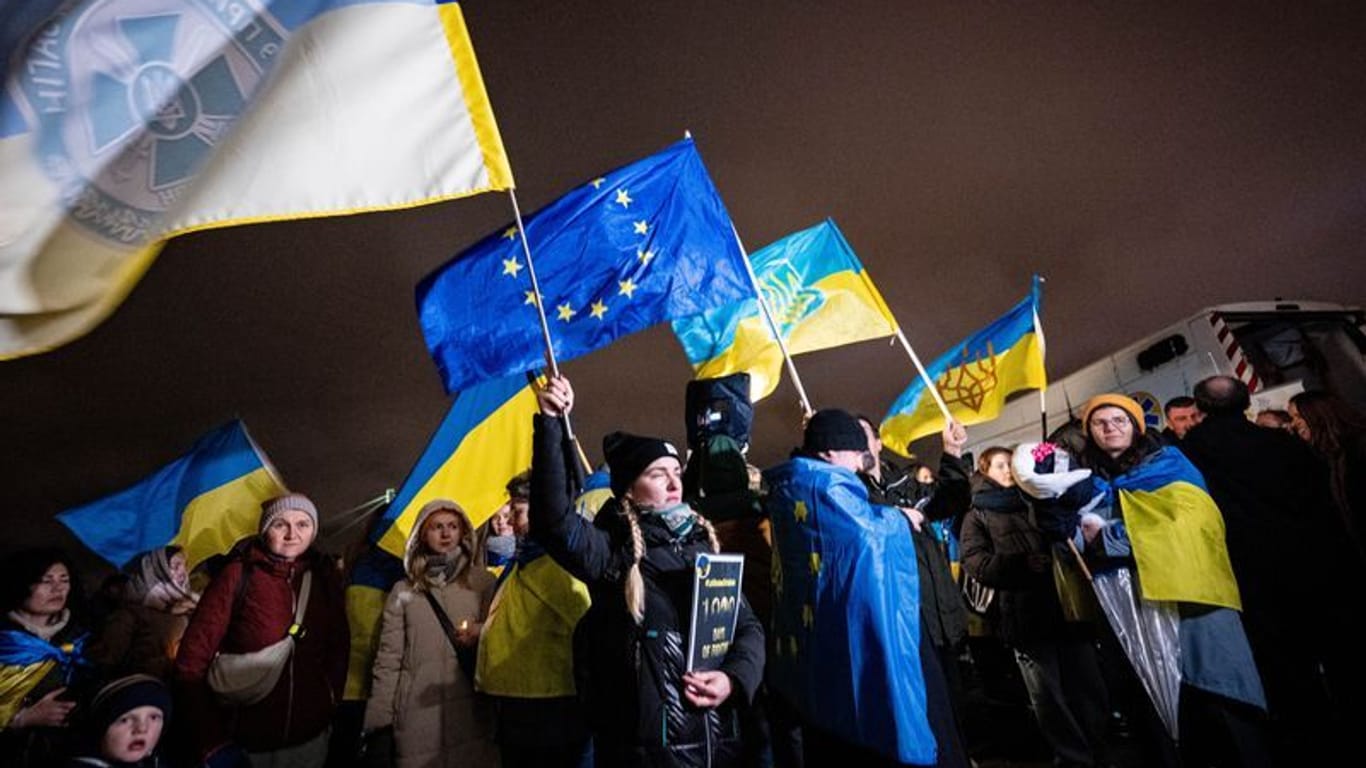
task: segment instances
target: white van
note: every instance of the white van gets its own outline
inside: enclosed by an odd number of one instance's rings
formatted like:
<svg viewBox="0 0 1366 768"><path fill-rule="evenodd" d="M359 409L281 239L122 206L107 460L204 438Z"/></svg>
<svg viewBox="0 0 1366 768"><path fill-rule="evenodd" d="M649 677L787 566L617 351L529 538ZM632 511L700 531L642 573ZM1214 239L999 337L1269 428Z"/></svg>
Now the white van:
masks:
<svg viewBox="0 0 1366 768"><path fill-rule="evenodd" d="M1200 311L1049 384L1046 396L1049 430L1064 425L1092 395L1119 391L1135 397L1144 408L1148 428L1161 430L1165 425L1161 406L1172 397L1190 394L1197 381L1218 373L1236 376L1248 384L1253 394L1253 412L1267 408L1284 409L1290 396L1306 389L1325 389L1366 408L1366 317L1361 309L1326 303L1280 300L1220 305ZM1040 400L1037 391L1019 392L1006 404L999 418L969 428L969 449L978 454L987 447L1037 441L1041 438Z"/></svg>

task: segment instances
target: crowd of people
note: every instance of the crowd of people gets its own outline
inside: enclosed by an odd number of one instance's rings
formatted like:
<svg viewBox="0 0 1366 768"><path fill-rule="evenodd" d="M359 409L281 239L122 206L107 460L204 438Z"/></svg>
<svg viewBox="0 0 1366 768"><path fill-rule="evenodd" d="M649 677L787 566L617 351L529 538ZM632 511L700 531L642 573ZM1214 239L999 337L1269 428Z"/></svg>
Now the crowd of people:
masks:
<svg viewBox="0 0 1366 768"><path fill-rule="evenodd" d="M962 425L945 426L938 465L898 466L884 459L875 422L834 408L814 412L789 460L761 472L746 464L744 440L721 434L686 456L667 440L616 432L603 439L609 494L599 507L580 503L586 474L567 422L575 401L569 380L555 377L538 390L531 468L507 481L507 504L478 529L457 500L432 499L413 520L399 579L385 598L372 648L353 648L345 595L349 566L317 549L319 512L309 497L293 492L264 503L258 533L192 574L177 546L147 551L87 602L71 558L54 548L13 552L0 564L5 616L0 627L0 756L5 766L369 767L973 765L994 726L969 716L969 691L1000 677L1014 680L1055 766L1245 766L1323 764L1350 752L1350 727L1365 710L1366 662L1353 646L1349 615L1366 566L1366 416L1332 394L1305 391L1285 410L1251 414L1247 386L1219 375L1165 405L1166 430L1150 430L1139 403L1119 393L1099 395L1045 442L986 448L973 462ZM710 669L690 668L688 635L697 558L724 551L746 554L743 594L723 657ZM341 707L351 660L370 663L364 703L351 719Z"/></svg>

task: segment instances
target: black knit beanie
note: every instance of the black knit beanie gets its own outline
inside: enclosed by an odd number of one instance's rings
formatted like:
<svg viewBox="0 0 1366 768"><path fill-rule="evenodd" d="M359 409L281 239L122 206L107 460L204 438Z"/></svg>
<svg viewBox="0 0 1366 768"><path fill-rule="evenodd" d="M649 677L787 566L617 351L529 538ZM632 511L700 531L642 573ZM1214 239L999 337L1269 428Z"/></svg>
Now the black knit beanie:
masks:
<svg viewBox="0 0 1366 768"><path fill-rule="evenodd" d="M115 680L101 688L91 701L89 715L92 734L103 735L108 728L123 715L133 709L144 706L152 706L161 710L164 718L169 719L172 707L171 696L166 686L157 678L144 674L135 674Z"/></svg>
<svg viewBox="0 0 1366 768"><path fill-rule="evenodd" d="M622 496L631 485L652 462L663 457L673 457L681 463L681 458L676 448L668 442L660 439L638 436L622 432L613 432L603 438L603 451L609 466L611 491L617 496Z"/></svg>
<svg viewBox="0 0 1366 768"><path fill-rule="evenodd" d="M848 412L838 409L822 409L814 414L806 426L802 448L806 452L815 454L827 451L866 451L868 447L868 440L865 432L858 419Z"/></svg>

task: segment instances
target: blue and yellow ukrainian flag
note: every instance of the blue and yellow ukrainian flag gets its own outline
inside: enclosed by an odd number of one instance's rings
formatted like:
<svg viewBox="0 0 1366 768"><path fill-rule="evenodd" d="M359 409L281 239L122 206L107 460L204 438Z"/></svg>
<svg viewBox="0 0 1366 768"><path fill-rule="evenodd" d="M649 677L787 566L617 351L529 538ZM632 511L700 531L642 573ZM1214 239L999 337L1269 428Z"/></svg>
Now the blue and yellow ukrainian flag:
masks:
<svg viewBox="0 0 1366 768"><path fill-rule="evenodd" d="M344 699L361 701L369 696L370 672L376 650L385 598L394 584L405 577L402 560L410 530L422 506L435 498L453 499L465 509L475 527L485 522L506 500L506 481L531 466L532 416L538 408L527 375L518 374L471 387L458 394L450 410L371 534L375 546L357 564L346 592L351 648Z"/></svg>
<svg viewBox="0 0 1366 768"><path fill-rule="evenodd" d="M340 215L408 207L509 188L514 182L459 4L450 0L271 0L267 2L176 2L140 0L25 0L6 3L0 17L0 130L0 360L45 351L80 336L114 311L150 266L166 240L183 232L260 222Z"/></svg>
<svg viewBox="0 0 1366 768"><path fill-rule="evenodd" d="M257 532L262 503L287 491L269 460L251 438L241 420L235 420L202 437L188 453L138 483L115 494L58 514L58 520L97 555L119 568L140 554L159 547L175 545L183 547L190 568L213 555L227 552L240 538Z"/></svg>
<svg viewBox="0 0 1366 768"><path fill-rule="evenodd" d="M1112 492L1122 514L1137 565L1142 596L1147 600L1187 602L1241 610L1240 595L1226 546L1224 520L1198 469L1176 448L1165 447L1142 464L1117 478L1112 487Z"/></svg>
<svg viewBox="0 0 1366 768"><path fill-rule="evenodd" d="M847 241L831 218L815 226L792 234L750 255L750 260L761 291L790 354L798 354L894 335L897 329L893 316ZM713 378L746 371L751 375L751 397L755 402L775 391L784 365L781 352L753 297L673 322L673 328L698 378Z"/></svg>
<svg viewBox="0 0 1366 768"><path fill-rule="evenodd" d="M1046 388L1043 339L1039 316L1041 301L1041 280L1035 275L1030 294L1006 314L951 349L926 368L955 420L967 425L989 421L999 415L1008 395L1019 390ZM940 431L944 425L942 413L921 378L915 378L895 401L880 426L880 436L886 448L906 457L910 457L909 444L919 438Z"/></svg>
<svg viewBox="0 0 1366 768"><path fill-rule="evenodd" d="M363 701L369 698L372 679L372 669L378 645L385 600L393 585L405 577L401 558L376 547L371 547L360 556L351 571L350 580L345 591L345 602L350 640L347 676L342 699L349 701Z"/></svg>
<svg viewBox="0 0 1366 768"><path fill-rule="evenodd" d="M459 393L449 411L372 534L372 541L394 556L403 557L409 532L422 506L436 498L449 498L462 506L475 526L482 524L507 500L506 482L531 466L532 416L537 410L535 395L526 375L517 374L471 387Z"/></svg>
<svg viewBox="0 0 1366 768"><path fill-rule="evenodd" d="M694 315L754 294L731 220L692 140L686 138L660 152L593 179L528 217L524 225L557 358L564 360L596 350L621 337L673 318ZM515 226L508 226L483 239L422 280L416 291L421 329L448 391L458 391L476 383L537 368L544 357L544 343L524 250Z"/></svg>

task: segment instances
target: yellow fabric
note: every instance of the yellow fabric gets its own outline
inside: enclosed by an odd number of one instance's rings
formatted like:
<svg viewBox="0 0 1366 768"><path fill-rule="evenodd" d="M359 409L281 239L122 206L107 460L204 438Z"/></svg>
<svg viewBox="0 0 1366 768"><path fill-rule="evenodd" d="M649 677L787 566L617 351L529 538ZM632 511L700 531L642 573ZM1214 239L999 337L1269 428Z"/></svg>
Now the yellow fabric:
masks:
<svg viewBox="0 0 1366 768"><path fill-rule="evenodd" d="M1241 610L1240 596L1226 548L1224 523L1220 511L1207 493L1191 483L1177 480L1154 491L1119 490L1120 506L1138 568L1143 598L1148 600L1188 602Z"/></svg>
<svg viewBox="0 0 1366 768"><path fill-rule="evenodd" d="M187 560L187 566L191 569L211 556L228 552L234 544L242 538L257 533L262 503L288 492L269 467L262 467L193 499L184 508L180 530L170 544L183 547Z"/></svg>
<svg viewBox="0 0 1366 768"><path fill-rule="evenodd" d="M469 432L439 469L435 471L378 542L380 547L400 558L404 556L409 532L423 505L440 497L455 500L466 510L473 526L480 526L507 500L506 481L531 465L531 432L532 416L538 409L533 389L528 385Z"/></svg>
<svg viewBox="0 0 1366 768"><path fill-rule="evenodd" d="M521 698L548 698L574 695L572 640L574 628L590 605L588 590L584 584L571 576L548 556L542 556L529 564L517 567L507 578L495 597L480 637L475 680L477 688L489 694Z"/></svg>
<svg viewBox="0 0 1366 768"><path fill-rule="evenodd" d="M350 646L347 677L342 699L352 701L365 701L369 696L372 676L371 671L379 640L379 632L386 595L384 591L368 586L352 584L346 588L345 601L350 639Z"/></svg>
<svg viewBox="0 0 1366 768"><path fill-rule="evenodd" d="M24 698L39 684L54 666L56 662L49 660L25 666L0 665L0 730L3 730L22 707Z"/></svg>
<svg viewBox="0 0 1366 768"><path fill-rule="evenodd" d="M999 415L1009 394L1023 389L1040 389L1047 386L1042 346L1036 333L1031 332L1022 336L1016 344L993 355L990 359L976 360L950 369L935 379L937 386L954 418L965 426L990 421ZM920 397L913 412L892 416L881 424L880 436L887 447L905 456L912 441L941 431L944 426L943 417L934 399L927 394Z"/></svg>
<svg viewBox="0 0 1366 768"><path fill-rule="evenodd" d="M831 274L813 283L808 289L823 294L824 303L808 317L791 327L784 339L790 354L794 355L894 335L896 324L882 297L864 271L845 270ZM771 394L777 387L784 365L782 354L762 315L744 318L737 326L734 341L724 353L695 367L695 378L713 378L744 371L751 375L751 398L756 401ZM802 315L805 306L774 303L771 291L765 291L776 315L774 320L781 328Z"/></svg>
<svg viewBox="0 0 1366 768"><path fill-rule="evenodd" d="M510 189L515 186L510 166L492 110L459 3L446 3L437 7L461 84L461 89L485 163L492 189Z"/></svg>

